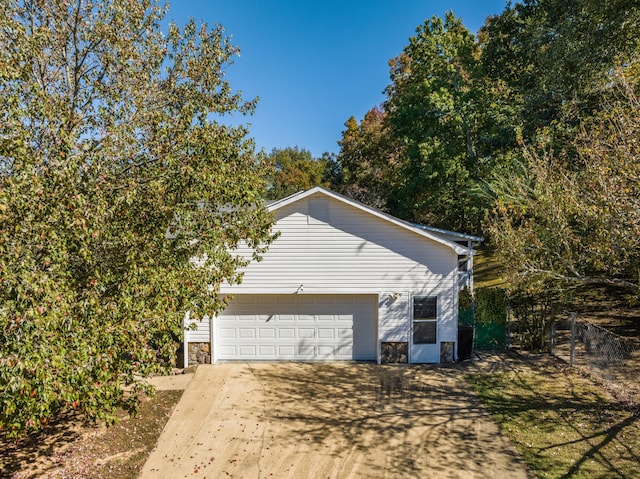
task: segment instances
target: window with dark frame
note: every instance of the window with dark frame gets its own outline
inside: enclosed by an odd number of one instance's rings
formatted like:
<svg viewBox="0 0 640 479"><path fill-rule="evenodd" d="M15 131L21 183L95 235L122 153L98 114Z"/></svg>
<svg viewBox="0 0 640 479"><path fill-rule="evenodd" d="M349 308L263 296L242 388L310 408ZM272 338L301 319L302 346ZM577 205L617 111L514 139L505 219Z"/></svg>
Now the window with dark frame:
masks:
<svg viewBox="0 0 640 479"><path fill-rule="evenodd" d="M437 296L415 296L413 299L413 344L435 344L437 339Z"/></svg>

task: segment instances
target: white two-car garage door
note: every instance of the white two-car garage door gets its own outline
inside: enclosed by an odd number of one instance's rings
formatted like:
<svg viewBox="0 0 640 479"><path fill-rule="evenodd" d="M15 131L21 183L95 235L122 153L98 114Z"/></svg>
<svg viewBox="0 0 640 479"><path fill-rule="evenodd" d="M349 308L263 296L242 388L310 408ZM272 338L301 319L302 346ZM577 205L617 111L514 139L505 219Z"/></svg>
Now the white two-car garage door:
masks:
<svg viewBox="0 0 640 479"><path fill-rule="evenodd" d="M376 360L377 314L377 295L323 295L297 294L293 295L236 295L226 310L214 320L214 360Z"/></svg>

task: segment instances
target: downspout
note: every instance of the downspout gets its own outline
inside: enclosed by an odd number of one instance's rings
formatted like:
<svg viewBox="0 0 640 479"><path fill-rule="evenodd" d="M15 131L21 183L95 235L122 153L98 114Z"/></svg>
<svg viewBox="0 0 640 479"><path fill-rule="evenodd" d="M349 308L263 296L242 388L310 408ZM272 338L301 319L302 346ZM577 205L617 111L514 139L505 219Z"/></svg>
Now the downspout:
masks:
<svg viewBox="0 0 640 479"><path fill-rule="evenodd" d="M459 291L460 283L458 267L457 254L456 255L454 280L454 286L453 290L454 298L453 297L454 302L455 326L455 336L453 356L456 363L459 359L458 355L459 319Z"/></svg>

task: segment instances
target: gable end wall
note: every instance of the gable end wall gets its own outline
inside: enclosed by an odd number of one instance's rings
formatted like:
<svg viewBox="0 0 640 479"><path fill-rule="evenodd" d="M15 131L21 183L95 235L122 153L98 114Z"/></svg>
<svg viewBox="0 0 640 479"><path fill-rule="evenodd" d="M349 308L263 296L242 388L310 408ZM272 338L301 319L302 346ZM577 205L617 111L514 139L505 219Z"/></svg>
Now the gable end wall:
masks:
<svg viewBox="0 0 640 479"><path fill-rule="evenodd" d="M261 262L253 262L244 271L243 284L233 287L223 287L222 293L279 294L378 294L378 342L399 341L410 342L411 324L411 299L413 295L437 295L439 307L438 341L457 341L457 254L450 248L344 203L321 195L315 195L275 210L277 222L275 228L281 235L271 246Z"/></svg>

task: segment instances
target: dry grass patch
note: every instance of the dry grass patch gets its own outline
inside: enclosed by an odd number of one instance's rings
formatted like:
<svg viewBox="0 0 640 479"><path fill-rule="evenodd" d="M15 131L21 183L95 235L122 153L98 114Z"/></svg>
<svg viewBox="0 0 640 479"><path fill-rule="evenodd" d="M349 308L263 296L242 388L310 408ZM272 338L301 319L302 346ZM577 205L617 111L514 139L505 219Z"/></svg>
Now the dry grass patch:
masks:
<svg viewBox="0 0 640 479"><path fill-rule="evenodd" d="M474 288L492 287L505 288L509 286L505 278L505 272L504 268L498 261L492 249L488 247L483 247L479 249L474 257Z"/></svg>
<svg viewBox="0 0 640 479"><path fill-rule="evenodd" d="M71 416L61 417L46 430L16 443L0 438L0 477L13 479L56 478L88 478L115 479L136 478L151 450L155 447L157 440L183 391L158 391L154 398L144 398L141 403L138 415L133 419L124 413L116 425L110 427L85 424L77 417Z"/></svg>
<svg viewBox="0 0 640 479"><path fill-rule="evenodd" d="M640 416L626 405L613 399L604 389L585 377L559 363L550 361L542 363L521 363L503 372L470 374L468 378L482 398L503 431L518 449L534 472L541 478L627 478L640 477Z"/></svg>

